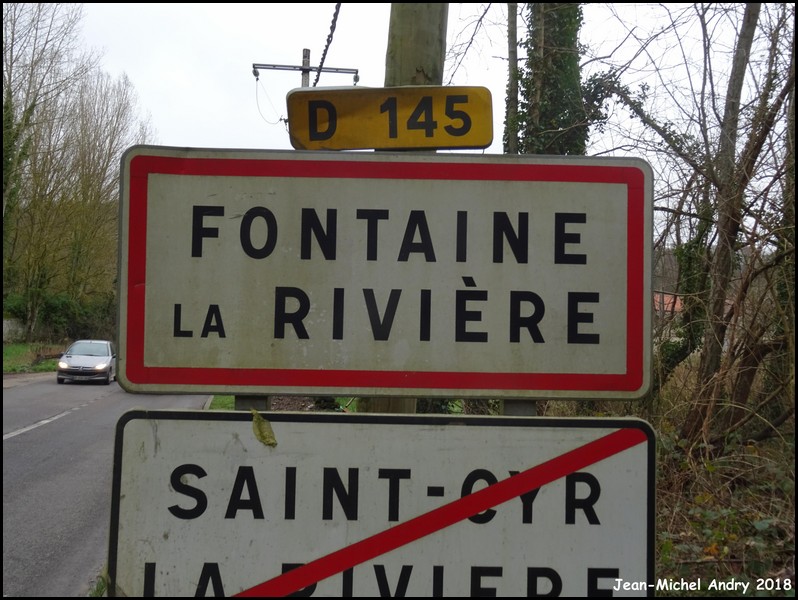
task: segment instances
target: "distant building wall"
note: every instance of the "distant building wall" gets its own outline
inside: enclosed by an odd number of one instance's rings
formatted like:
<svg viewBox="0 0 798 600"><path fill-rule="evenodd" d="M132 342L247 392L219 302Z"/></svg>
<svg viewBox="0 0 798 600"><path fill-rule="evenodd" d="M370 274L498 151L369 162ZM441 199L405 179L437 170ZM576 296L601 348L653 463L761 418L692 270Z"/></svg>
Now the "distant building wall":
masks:
<svg viewBox="0 0 798 600"><path fill-rule="evenodd" d="M25 337L25 329L22 323L15 319L7 319L3 318L3 343L11 343L24 341Z"/></svg>
<svg viewBox="0 0 798 600"><path fill-rule="evenodd" d="M662 318L672 317L682 312L682 298L679 295L662 291L654 291L654 308L656 316Z"/></svg>

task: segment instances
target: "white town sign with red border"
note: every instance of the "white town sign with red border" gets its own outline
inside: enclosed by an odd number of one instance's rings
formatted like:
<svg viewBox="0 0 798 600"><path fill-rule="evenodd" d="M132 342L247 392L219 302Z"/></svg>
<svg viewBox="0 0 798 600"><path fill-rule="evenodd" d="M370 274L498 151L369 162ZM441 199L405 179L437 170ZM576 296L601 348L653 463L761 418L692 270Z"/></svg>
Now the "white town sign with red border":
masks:
<svg viewBox="0 0 798 600"><path fill-rule="evenodd" d="M652 173L640 159L451 154L299 152L189 149L137 146L126 151L121 164L119 382L129 392L204 392L213 393L518 398L640 398L650 388L651 336Z"/></svg>
<svg viewBox="0 0 798 600"><path fill-rule="evenodd" d="M319 597L414 597L654 595L654 435L647 423L636 419L569 419L395 415L347 415L335 413L270 413L267 422L243 411L129 411L119 421L116 434L109 558L109 596L283 596L298 592Z"/></svg>

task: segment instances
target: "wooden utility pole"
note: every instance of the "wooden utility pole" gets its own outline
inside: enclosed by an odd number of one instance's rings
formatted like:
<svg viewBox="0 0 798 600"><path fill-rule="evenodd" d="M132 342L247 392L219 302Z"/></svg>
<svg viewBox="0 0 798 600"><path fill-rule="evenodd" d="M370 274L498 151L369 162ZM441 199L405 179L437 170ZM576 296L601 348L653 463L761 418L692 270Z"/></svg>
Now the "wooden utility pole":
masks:
<svg viewBox="0 0 798 600"><path fill-rule="evenodd" d="M386 57L385 87L408 85L442 85L445 58L448 11L448 3L392 3L391 9ZM358 402L358 412L403 413L416 413L417 398L380 398L361 398Z"/></svg>
<svg viewBox="0 0 798 600"><path fill-rule="evenodd" d="M416 85L442 85L446 46L446 38L448 14L448 3L393 3L391 9L386 57L385 86Z"/></svg>

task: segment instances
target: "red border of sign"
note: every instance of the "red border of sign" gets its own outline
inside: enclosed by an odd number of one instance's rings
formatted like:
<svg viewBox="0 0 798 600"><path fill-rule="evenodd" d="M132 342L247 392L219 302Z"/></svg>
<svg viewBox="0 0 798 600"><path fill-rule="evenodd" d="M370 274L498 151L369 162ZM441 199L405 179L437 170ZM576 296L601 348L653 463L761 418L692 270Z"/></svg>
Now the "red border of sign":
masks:
<svg viewBox="0 0 798 600"><path fill-rule="evenodd" d="M325 388L480 390L536 390L590 392L633 392L641 390L644 380L645 311L648 306L644 293L645 262L646 184L644 171L634 166L611 165L448 162L414 162L410 160L390 162L347 160L215 158L177 157L138 154L129 161L129 195L127 304L125 377L133 384L183 386L296 388L300 389ZM619 184L627 186L627 277L626 372L619 374L519 373L376 370L243 369L231 368L150 367L145 364L144 355L148 178L152 174L252 177L355 179L381 179L566 182Z"/></svg>

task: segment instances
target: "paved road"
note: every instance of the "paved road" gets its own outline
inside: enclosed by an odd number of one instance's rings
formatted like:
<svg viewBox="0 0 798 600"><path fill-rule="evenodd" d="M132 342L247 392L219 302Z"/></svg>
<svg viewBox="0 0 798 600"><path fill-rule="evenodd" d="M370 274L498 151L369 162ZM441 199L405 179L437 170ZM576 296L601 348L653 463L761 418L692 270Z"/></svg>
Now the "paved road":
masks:
<svg viewBox="0 0 798 600"><path fill-rule="evenodd" d="M107 562L115 429L120 416L130 409L203 409L211 399L206 395L165 395L129 394L116 384L57 384L54 373L3 376L3 597L67 597L88 595Z"/></svg>

